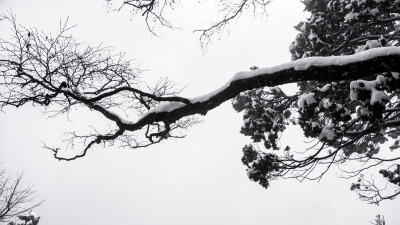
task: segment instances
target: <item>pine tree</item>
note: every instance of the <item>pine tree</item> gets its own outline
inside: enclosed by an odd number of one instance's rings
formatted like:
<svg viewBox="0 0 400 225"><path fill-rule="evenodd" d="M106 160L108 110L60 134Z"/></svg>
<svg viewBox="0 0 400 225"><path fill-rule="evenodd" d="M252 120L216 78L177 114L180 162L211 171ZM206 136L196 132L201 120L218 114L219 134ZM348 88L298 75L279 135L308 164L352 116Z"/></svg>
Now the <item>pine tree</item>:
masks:
<svg viewBox="0 0 400 225"><path fill-rule="evenodd" d="M299 91L294 95L288 96L278 87L256 89L239 94L233 101L233 106L237 112L244 111L244 123L241 129L243 134L252 138L254 145L246 145L243 149L244 155L242 161L248 168L248 175L250 179L259 183L264 187L268 187L270 180L282 177L290 177L300 179L320 179L332 165L340 165L355 161L360 162L359 169L346 172L344 176L351 177L357 176L367 169L385 163L390 166L379 171L392 185L392 192L383 194L373 182L365 180L362 175L350 189L358 191L361 199L374 203L393 198L400 193L399 165L394 163L399 158L395 156L388 158L382 156L381 151L388 151L387 147L381 150L381 144L391 143L390 151L400 148L398 134L400 103L398 94L400 78L399 73L391 71L389 66L386 72L365 77L361 80L342 79L333 82L307 81L298 83ZM310 57L353 55L369 49L390 46L399 46L400 1L394 0L304 0L305 10L311 14L307 20L300 23L294 27L299 33L289 48L293 60ZM279 138L289 124L300 126L306 137L319 141L312 149L300 155L291 151L291 146L279 146ZM264 150L256 144L263 142Z"/></svg>

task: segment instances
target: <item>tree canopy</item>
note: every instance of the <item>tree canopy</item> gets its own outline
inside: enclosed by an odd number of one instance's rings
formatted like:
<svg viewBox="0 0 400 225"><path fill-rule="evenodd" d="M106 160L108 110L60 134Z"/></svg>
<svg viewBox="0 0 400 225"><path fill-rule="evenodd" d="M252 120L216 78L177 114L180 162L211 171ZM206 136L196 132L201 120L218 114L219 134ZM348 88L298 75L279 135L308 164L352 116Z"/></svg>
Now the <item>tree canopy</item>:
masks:
<svg viewBox="0 0 400 225"><path fill-rule="evenodd" d="M399 165L394 162L400 159L396 151L399 147L398 133L399 109L398 83L399 73L389 64L384 71L373 72L376 66L386 64L389 60L383 62L372 62L367 65L358 65L356 70L347 69L346 71L330 73L324 71L319 73L321 76L333 78L328 82L316 79L303 80L298 83L299 91L293 96L286 96L280 88L259 89L241 93L235 98L233 105L238 112L244 110L244 124L241 130L243 134L251 137L254 142L263 142L266 149L280 150L267 153L252 145L248 145L243 148L244 155L242 161L248 168L249 178L260 183L263 187L268 187L270 180L280 177L287 177L301 179L320 179L332 165L347 165L353 162L359 162L357 169L348 170L343 169L344 176L348 178L358 176L358 181L350 188L359 192L360 198L372 203L378 203L382 200L392 198L400 193ZM346 55L363 58L374 53L371 49L376 48L390 54L391 49L396 49L399 44L398 37L399 1L343 1L339 0L321 1L304 1L305 8L311 15L307 20L294 27L299 33L289 49L292 54L292 60L299 61L306 58L321 60L317 57L327 57L333 60L335 55L344 57ZM300 156L292 152L290 146L278 146L279 137L289 124L300 125L305 136L314 140L312 146ZM371 181L364 179L362 172L367 169L385 163L390 166L379 171L389 182L394 189L385 193ZM385 145L383 154L380 146L385 143L390 143L390 146ZM357 73L360 77L352 77L353 73ZM393 154L387 154L389 148ZM338 78L338 73L345 76ZM363 72L361 68L369 70Z"/></svg>
<svg viewBox="0 0 400 225"><path fill-rule="evenodd" d="M60 31L57 35L46 34L36 29L19 26L12 13L3 19L10 23L14 32L11 38L0 40L0 100L2 108L10 105L18 107L28 103L44 106L52 116L69 113L71 109L89 108L115 124L108 132L96 131L88 134L68 133L68 148L83 149L75 155L65 155L65 148L44 146L54 152L54 157L60 160L73 160L85 156L92 146L98 144L113 144L133 148L146 147L169 138L180 138L188 128L198 122L199 117L226 101L233 99L233 107L238 111L244 111L244 123L240 131L252 139L254 143L244 146L242 162L247 166L249 178L268 188L271 178L320 179L332 165L340 165L352 162L361 162L357 170L345 171L349 177L359 176L364 170L385 163L391 165L379 171L393 186L392 193L383 194L380 188L362 177L350 188L359 191L361 198L370 202L377 203L384 199L391 199L400 193L400 179L396 153L398 147L399 105L398 95L400 64L400 53L398 39L399 2L395 0L333 0L315 1L303 1L311 17L295 26L299 34L290 46L293 61L272 68L256 68L235 74L225 85L213 92L194 98L179 97L180 91L173 82L167 79L160 79L155 86L149 87L140 77L141 70L122 54L114 54L110 48L99 46L88 46L75 40L67 23L60 23ZM163 7L172 7L176 1L124 1L121 7L131 7L135 12L144 15L150 31L154 32L154 23L171 26L162 14ZM245 0L238 4L223 1L227 7L222 20L201 31L201 38L209 38L211 34L219 31L244 10L257 6L265 7L270 1L251 1ZM302 128L306 137L314 139L312 146L302 154L298 154L289 146L279 144L279 137L291 123ZM299 90L295 95L286 95L278 85L298 82ZM380 152L380 145L387 142L391 139L392 155ZM137 120L126 120L128 116Z"/></svg>

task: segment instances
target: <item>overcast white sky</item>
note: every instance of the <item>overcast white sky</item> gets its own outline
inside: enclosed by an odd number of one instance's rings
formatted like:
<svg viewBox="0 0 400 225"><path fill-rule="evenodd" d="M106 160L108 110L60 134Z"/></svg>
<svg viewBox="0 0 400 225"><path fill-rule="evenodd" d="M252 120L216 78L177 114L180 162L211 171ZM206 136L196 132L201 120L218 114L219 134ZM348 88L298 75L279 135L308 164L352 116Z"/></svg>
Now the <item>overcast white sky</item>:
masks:
<svg viewBox="0 0 400 225"><path fill-rule="evenodd" d="M299 182L288 180L274 181L268 190L250 181L240 160L242 147L251 141L238 132L242 124L241 115L234 112L229 102L208 113L203 123L192 128L185 139L167 142L141 150L121 149L117 146L104 148L97 147L84 158L71 162L59 162L53 158L51 153L41 148L40 139L51 144L59 141L63 131L83 126L88 123L102 123L99 118L86 111L74 114L70 123L65 117L46 120L38 108L26 106L19 109L9 108L0 115L0 162L12 174L24 171L26 182L34 184L37 191L46 202L35 211L42 217L41 225L87 225L91 224L106 225L112 224L125 225L131 224L154 225L208 224L212 225L271 224L284 225L288 224L307 225L313 224L346 225L369 224L377 214L384 214L388 225L400 224L399 199L382 203L379 207L362 202L349 190L351 181L337 178L333 170L321 182ZM165 76L187 87L182 95L189 97L204 94L222 85L237 71L245 70L254 65L266 67L290 61L288 46L296 34L292 27L306 16L302 11L302 4L296 0L275 0L269 9L269 20L262 22L256 19L245 18L231 27L231 32L212 44L204 56L192 31L211 19L215 9L212 3L186 4L184 10L178 8L172 19L181 30L161 32L161 39L147 33L143 24L131 20L127 13L107 13L102 0L13 0L0 0L0 14L12 9L21 24L55 33L60 19L70 18L71 24L79 25L72 31L78 40L88 43L114 46L117 51L126 51L129 57L142 63L142 68L150 70L144 75L151 80ZM289 137L293 146L303 146L301 134L292 132ZM5 24L0 24L0 36L9 32Z"/></svg>

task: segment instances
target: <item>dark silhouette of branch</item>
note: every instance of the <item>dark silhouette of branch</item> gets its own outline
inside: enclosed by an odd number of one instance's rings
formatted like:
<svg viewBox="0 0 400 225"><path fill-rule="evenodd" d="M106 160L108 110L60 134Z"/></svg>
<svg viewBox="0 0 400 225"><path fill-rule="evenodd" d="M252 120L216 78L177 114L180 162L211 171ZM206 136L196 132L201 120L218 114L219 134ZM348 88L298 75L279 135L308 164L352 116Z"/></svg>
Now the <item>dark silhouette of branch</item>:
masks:
<svg viewBox="0 0 400 225"><path fill-rule="evenodd" d="M266 16L266 7L270 4L271 0L242 0L239 2L234 2L230 0L221 0L220 3L221 7L220 12L222 14L222 18L216 22L211 23L211 25L205 28L195 30L194 33L200 33L199 41L202 48L206 48L210 44L212 37L219 34L221 35L227 27L233 20L237 19L244 13L251 10L254 15L259 14ZM119 11L125 8L129 8L131 13L134 15L138 15L143 16L148 29L152 34L157 35L156 29L162 27L166 27L174 30L174 27L168 19L164 17L165 9L173 10L179 3L179 1L169 0L126 0L122 1L112 0L106 0L109 8Z"/></svg>
<svg viewBox="0 0 400 225"><path fill-rule="evenodd" d="M98 112L117 126L105 134L97 131L91 134L81 135L72 132L67 140L71 148L78 142L84 145L83 150L74 156L60 156L58 147L43 146L53 151L56 158L62 160L72 160L85 156L88 150L96 144L119 142L122 146L137 147L148 146L169 138L178 138L184 136L180 132L198 122L196 115L203 115L242 92L253 89L303 81L328 81L354 80L389 71L400 71L400 66L397 62L400 58L400 50L396 47L372 49L355 55L331 57L318 57L299 60L270 68L260 68L245 72L240 72L218 90L200 97L190 99L177 96L179 92L173 83L165 79L160 81L153 89L140 84L145 83L139 79L140 69L132 66L132 61L124 59L124 54L112 54L109 48L85 46L75 41L67 32L72 28L61 22L60 33L55 36L43 34L35 29L30 29L18 26L13 15L6 17L13 27L14 35L9 41L0 40L0 83L3 87L0 92L0 101L2 107L10 105L18 107L30 102L36 105L52 106L52 112L56 115L69 112L72 107L85 107ZM323 156L315 156L314 160L308 161L301 167L312 166L314 161L331 158L336 152ZM129 120L114 111L119 110L128 115L138 115L136 120ZM385 126L397 126L396 117L388 117ZM358 140L358 135L348 133L348 145ZM360 136L376 131L376 125L372 125ZM297 99L287 97L287 105ZM143 139L139 137L141 132Z"/></svg>
<svg viewBox="0 0 400 225"><path fill-rule="evenodd" d="M111 0L106 0L109 9L114 10L120 11L125 8L129 8L133 16L138 15L144 17L145 22L149 32L156 36L157 36L156 29L160 27L166 27L171 29L175 28L168 19L164 17L164 12L167 8L172 9L179 2L174 0L125 0L121 1ZM117 3L116 7L112 6Z"/></svg>
<svg viewBox="0 0 400 225"><path fill-rule="evenodd" d="M224 13L224 15L222 19L218 21L213 23L209 26L202 29L197 29L193 31L196 33L200 33L199 40L200 46L205 50L211 42L212 38L216 35L222 35L225 30L230 23L235 19L239 19L241 15L247 11L248 9L252 9L254 15L259 9L263 15L266 16L266 6L270 4L271 0L243 0L238 3L234 3L230 1L226 0L222 2L223 7L220 11Z"/></svg>
<svg viewBox="0 0 400 225"><path fill-rule="evenodd" d="M376 225L385 225L386 223L383 215L376 215L376 217L374 221L375 222L370 222L371 224Z"/></svg>
<svg viewBox="0 0 400 225"><path fill-rule="evenodd" d="M5 170L3 168L0 172L0 222L8 222L15 218L15 217L23 215L29 212L33 209L41 205L44 201L37 201L38 196L36 194L31 185L27 186L23 184L23 175L18 175L15 179L7 175Z"/></svg>

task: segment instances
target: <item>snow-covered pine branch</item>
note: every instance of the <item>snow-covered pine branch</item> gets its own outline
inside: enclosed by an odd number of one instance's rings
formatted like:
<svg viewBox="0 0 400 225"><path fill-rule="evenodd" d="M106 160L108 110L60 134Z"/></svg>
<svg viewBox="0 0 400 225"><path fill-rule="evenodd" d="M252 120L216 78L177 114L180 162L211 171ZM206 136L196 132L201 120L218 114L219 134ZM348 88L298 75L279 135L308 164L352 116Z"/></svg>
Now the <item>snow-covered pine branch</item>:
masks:
<svg viewBox="0 0 400 225"><path fill-rule="evenodd" d="M327 81L354 80L389 71L395 72L400 70L400 66L397 62L400 58L400 48L396 47L385 47L368 50L358 54L346 56L314 57L301 59L270 68L262 68L245 72L238 72L224 85L218 89L208 94L190 99L190 104L186 104L182 102L175 102L164 103L151 109L141 118L135 122L129 122L122 125L128 130L132 129L135 130L137 126L145 125L151 121L162 121L166 119L172 122L188 115L199 114L204 114L240 93L249 90L262 87L270 87L303 81Z"/></svg>
<svg viewBox="0 0 400 225"><path fill-rule="evenodd" d="M400 84L400 55L397 26L399 2L334 0L321 1L311 0L303 2L312 16L305 22L301 22L296 28L300 33L290 47L293 61L275 67L265 68L252 67L249 71L236 73L229 81L213 92L194 98L180 97L180 91L174 83L165 78L159 80L152 88L140 78L142 71L122 54L114 54L110 48L101 46L91 47L78 42L69 34L70 28L67 23L61 24L60 33L55 35L47 35L37 30L18 26L13 15L6 16L4 20L11 23L14 37L0 41L0 101L2 107L10 105L18 107L28 102L44 106L52 112L53 116L84 108L97 112L111 125L108 131L93 129L92 133L82 134L72 131L67 137L67 146L78 150L67 156L65 149L43 145L54 152L55 159L71 161L84 156L94 145L103 144L134 148L146 147L170 138L183 138L187 129L198 122L198 116L203 115L232 98L235 111L243 111L243 125L240 132L251 137L253 144L244 146L242 162L247 166L249 178L267 188L271 179L286 177L301 179L320 179L332 165L338 165L344 162L360 161L364 164L358 169L346 172L351 178L369 168L388 162L396 161L399 157L385 158L379 157L380 144L386 142L388 137L395 139L391 149L399 148L400 99L398 95ZM278 140L289 124L299 125L305 136L316 140L315 144L303 154L293 154L289 145L285 147ZM243 1L228 6L224 20L202 31L204 40L208 40L209 35L220 32L232 20L249 8L260 6L262 10L270 1ZM125 1L138 12L145 12L146 19L154 16L155 22L170 26L163 16L157 4L162 3L172 6L175 1ZM296 82L299 88L296 94L288 96L277 86ZM398 175L388 176L389 181L397 185ZM388 167L385 174L397 174ZM260 141L266 149L261 150L258 146ZM155 27L147 23L150 32ZM318 166L319 173L312 173Z"/></svg>

